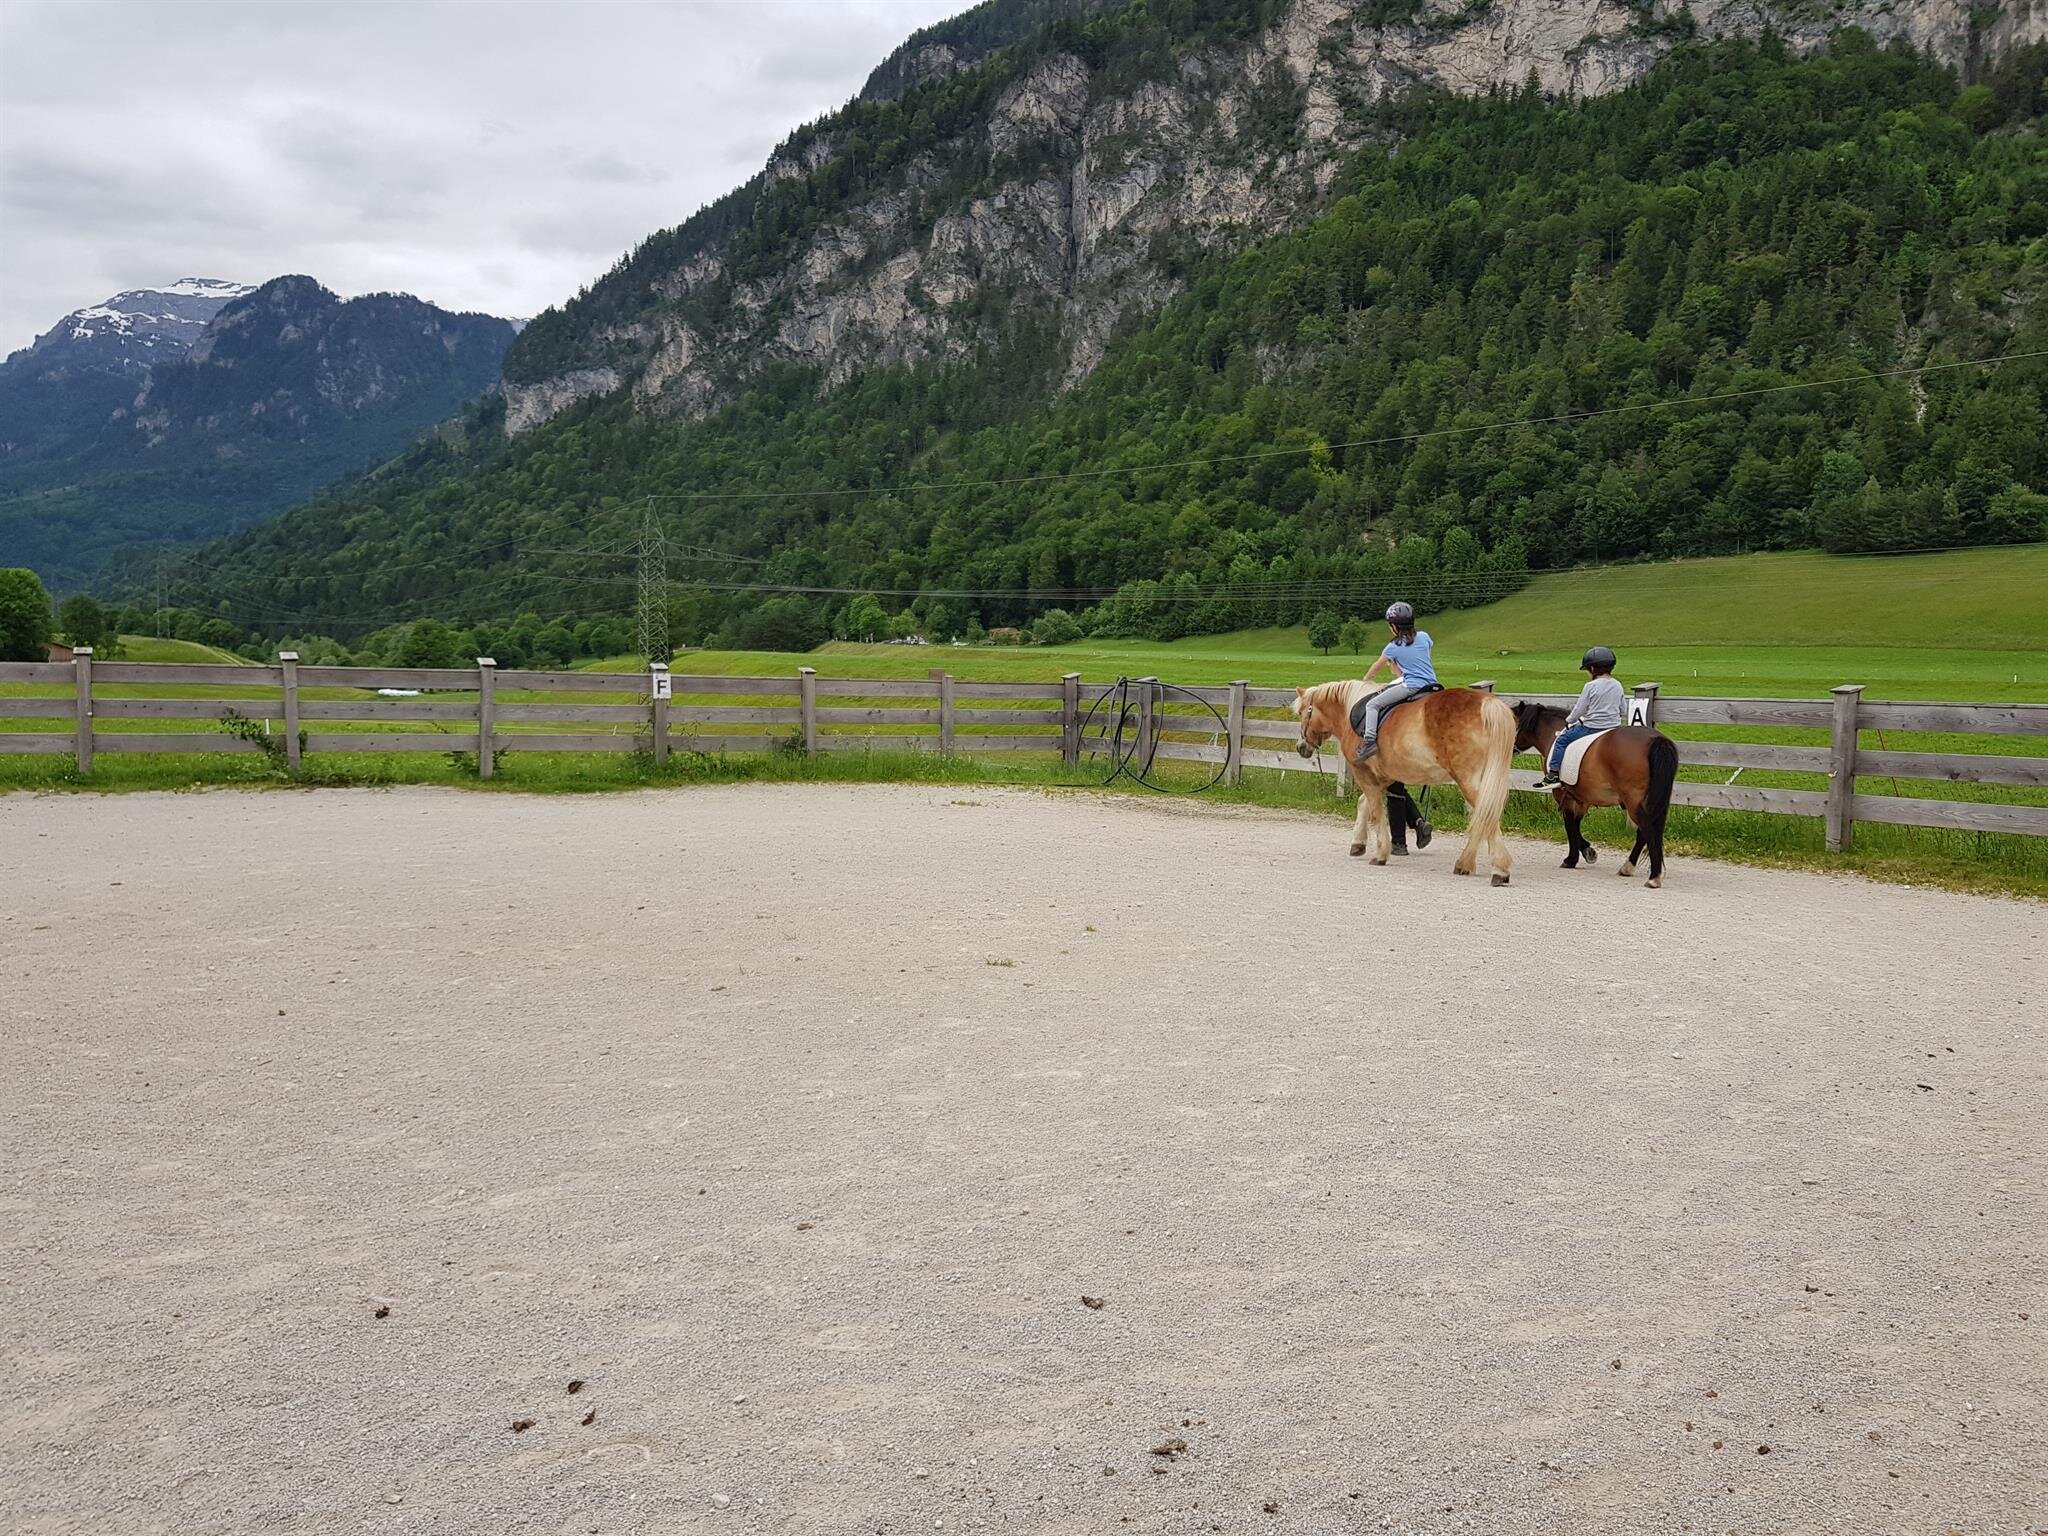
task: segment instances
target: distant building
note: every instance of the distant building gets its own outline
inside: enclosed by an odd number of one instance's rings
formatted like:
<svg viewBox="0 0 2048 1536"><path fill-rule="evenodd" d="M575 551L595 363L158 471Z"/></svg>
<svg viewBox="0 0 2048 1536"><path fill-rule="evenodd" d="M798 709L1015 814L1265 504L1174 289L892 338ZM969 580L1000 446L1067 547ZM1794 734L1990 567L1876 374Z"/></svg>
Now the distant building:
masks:
<svg viewBox="0 0 2048 1536"><path fill-rule="evenodd" d="M74 658L74 648L67 644L51 641L44 644L46 660L50 662L71 662Z"/></svg>

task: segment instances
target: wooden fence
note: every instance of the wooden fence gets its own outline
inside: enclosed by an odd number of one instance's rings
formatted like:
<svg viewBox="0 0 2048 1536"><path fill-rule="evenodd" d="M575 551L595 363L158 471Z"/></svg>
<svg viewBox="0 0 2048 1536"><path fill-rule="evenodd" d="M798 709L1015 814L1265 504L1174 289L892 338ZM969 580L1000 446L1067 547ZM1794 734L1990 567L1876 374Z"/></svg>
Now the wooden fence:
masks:
<svg viewBox="0 0 2048 1536"><path fill-rule="evenodd" d="M291 652L269 666L97 662L83 647L69 663L0 663L0 683L60 685L63 696L0 698L0 718L66 720L68 727L0 734L0 753L57 753L89 772L97 753L177 753L263 750L252 728L239 737L219 729L227 710L251 722L280 725L285 764L296 771L306 753L457 751L474 753L483 778L503 751L649 752L658 764L674 749L705 752L881 750L1054 753L1070 766L1099 753L1103 710L1089 713L1113 684L1085 684L1077 672L1054 683L969 681L937 671L925 679L820 678L812 667L779 678L672 674L662 665L636 674L501 670L487 657L471 668L405 669L303 666ZM1685 765L1816 774L1827 780L1821 791L1680 781L1673 800L1683 805L1824 817L1829 849L1850 848L1857 821L2048 836L2048 807L1858 793L1857 775L2009 786L2048 786L2048 757L1870 750L1861 737L1887 730L2022 736L2048 735L2048 706L1874 702L1846 684L1825 700L1663 697L1653 682L1635 688L1657 724L1820 729L1830 733L1826 747L1686 739L1680 746ZM1288 772L1328 771L1327 760L1304 759L1294 749L1293 689L1233 684L1182 688L1145 677L1129 684L1138 756L1216 764L1235 783L1248 767ZM96 686L205 686L234 697L96 697ZM209 721L204 733L99 729L101 721ZM510 692L628 695L632 702L501 701ZM1568 704L1569 695L1503 695ZM304 697L307 692L357 691L358 697ZM380 697L380 688L418 696Z"/></svg>

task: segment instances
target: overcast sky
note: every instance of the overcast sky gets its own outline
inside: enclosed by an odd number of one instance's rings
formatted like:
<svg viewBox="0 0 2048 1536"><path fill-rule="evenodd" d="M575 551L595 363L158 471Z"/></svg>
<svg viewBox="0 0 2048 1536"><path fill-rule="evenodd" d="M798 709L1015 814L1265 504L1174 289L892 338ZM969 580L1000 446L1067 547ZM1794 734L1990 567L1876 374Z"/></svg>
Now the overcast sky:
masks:
<svg viewBox="0 0 2048 1536"><path fill-rule="evenodd" d="M121 291L198 275L254 283L288 272L307 273L344 295L395 288L452 308L528 317L601 274L622 251L747 179L788 131L851 98L874 65L913 30L966 8L973 0L278 0L265 3L159 0L0 0L0 355L24 345L66 313Z"/></svg>

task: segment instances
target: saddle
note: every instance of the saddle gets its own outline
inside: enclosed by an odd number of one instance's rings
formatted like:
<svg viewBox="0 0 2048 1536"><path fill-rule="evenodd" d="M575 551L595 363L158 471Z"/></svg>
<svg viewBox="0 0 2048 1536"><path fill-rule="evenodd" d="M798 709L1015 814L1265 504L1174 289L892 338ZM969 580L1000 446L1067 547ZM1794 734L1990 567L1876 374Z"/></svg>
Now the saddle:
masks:
<svg viewBox="0 0 2048 1536"><path fill-rule="evenodd" d="M1576 785L1583 760L1587 751L1612 728L1606 728L1578 738L1566 746L1560 765L1559 775L1562 782L1567 785Z"/></svg>
<svg viewBox="0 0 2048 1536"><path fill-rule="evenodd" d="M1395 703L1382 712L1380 719L1381 729L1384 730L1387 719L1399 709L1422 699L1435 692L1442 691L1442 684L1429 684L1421 687L1414 694ZM1366 708L1377 695L1369 695L1351 707L1349 717L1352 730L1363 735Z"/></svg>

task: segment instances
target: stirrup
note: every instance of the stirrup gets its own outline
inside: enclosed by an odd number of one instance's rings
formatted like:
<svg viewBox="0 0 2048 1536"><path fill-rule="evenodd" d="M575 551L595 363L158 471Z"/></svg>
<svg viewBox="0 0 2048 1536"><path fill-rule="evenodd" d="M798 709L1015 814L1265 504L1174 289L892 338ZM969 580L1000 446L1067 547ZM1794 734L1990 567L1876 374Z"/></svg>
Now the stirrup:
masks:
<svg viewBox="0 0 2048 1536"><path fill-rule="evenodd" d="M1377 741L1369 742L1362 741L1358 749L1356 749L1350 760L1354 765L1362 766L1377 753Z"/></svg>

